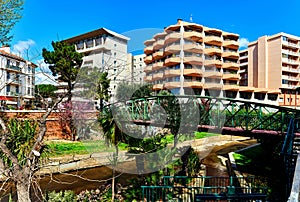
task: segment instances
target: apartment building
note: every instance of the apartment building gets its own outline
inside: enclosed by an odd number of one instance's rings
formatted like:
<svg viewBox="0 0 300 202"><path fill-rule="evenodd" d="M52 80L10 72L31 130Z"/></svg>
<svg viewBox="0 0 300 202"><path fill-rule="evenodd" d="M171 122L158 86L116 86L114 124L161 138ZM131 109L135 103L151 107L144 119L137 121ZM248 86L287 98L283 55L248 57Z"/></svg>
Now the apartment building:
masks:
<svg viewBox="0 0 300 202"><path fill-rule="evenodd" d="M131 72L132 68L128 63L127 45L129 38L105 28L102 28L89 32L64 40L66 43L75 45L77 51L84 54L82 67L98 67L100 71L104 72L104 71L108 72L108 77L111 81L109 90L112 97L114 96L118 85L121 82L128 81L131 77Z"/></svg>
<svg viewBox="0 0 300 202"><path fill-rule="evenodd" d="M279 105L290 106L300 105L299 96L296 90L297 86L299 86L300 76L300 37L281 32L271 36L262 36L255 41L248 44L248 48L246 50L240 51L240 74L241 76L240 85L258 88L273 89L280 92L279 99Z"/></svg>
<svg viewBox="0 0 300 202"><path fill-rule="evenodd" d="M20 108L31 107L32 102L34 99L35 77L35 68L38 66L16 55L12 54L9 47L2 47L0 50L0 78L1 76L0 85L0 98L1 104L0 102L1 109L9 106L13 108Z"/></svg>
<svg viewBox="0 0 300 202"><path fill-rule="evenodd" d="M158 91L166 88L175 94L183 95L192 93L191 90L196 94L205 95L213 94L218 96L224 92L230 94L239 90L238 86L239 76L238 72L239 68L238 60L239 56L238 50L239 46L238 40L240 35L227 32L214 28L206 27L195 23L185 22L179 19L177 24L166 27L163 33L158 33L151 39L144 42L145 46L144 52L146 56L144 61L147 65L144 70L146 74L144 80L154 84L153 90Z"/></svg>
<svg viewBox="0 0 300 202"><path fill-rule="evenodd" d="M128 77L130 77L130 81L133 83L139 84L143 84L144 80L145 72L144 74L144 69L146 65L144 61L145 54L132 55L130 52L128 55L128 63L130 71L126 71L128 72Z"/></svg>
<svg viewBox="0 0 300 202"><path fill-rule="evenodd" d="M145 74L144 81L153 84L153 89L156 93L163 89L168 89L174 94L184 95L193 94L207 96L226 97L236 99L243 99L262 102L267 102L271 104L277 103L278 95L280 91L271 89L248 87L246 81L242 81L242 86L240 86L240 73L245 77L239 63L240 53L238 52L239 46L239 35L214 28L210 28L199 24L183 21L179 19L176 24L166 27L162 33L158 33L148 40L144 42L145 47L144 49L146 66L144 69Z"/></svg>

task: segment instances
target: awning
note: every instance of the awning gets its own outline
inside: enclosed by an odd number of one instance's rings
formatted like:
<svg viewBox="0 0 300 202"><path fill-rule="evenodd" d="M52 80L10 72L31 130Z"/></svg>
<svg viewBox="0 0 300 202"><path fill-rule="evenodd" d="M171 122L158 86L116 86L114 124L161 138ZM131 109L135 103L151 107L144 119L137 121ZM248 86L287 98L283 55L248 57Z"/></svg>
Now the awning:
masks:
<svg viewBox="0 0 300 202"><path fill-rule="evenodd" d="M5 101L10 101L8 100L12 101L14 99L10 98L9 98L5 96L0 96L0 100Z"/></svg>

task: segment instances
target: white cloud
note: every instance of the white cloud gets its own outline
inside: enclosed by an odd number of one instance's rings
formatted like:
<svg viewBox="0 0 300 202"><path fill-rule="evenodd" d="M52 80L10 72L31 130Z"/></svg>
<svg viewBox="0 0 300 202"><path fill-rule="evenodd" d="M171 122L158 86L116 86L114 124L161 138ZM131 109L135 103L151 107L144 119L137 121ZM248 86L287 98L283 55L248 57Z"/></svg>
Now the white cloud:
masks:
<svg viewBox="0 0 300 202"><path fill-rule="evenodd" d="M55 85L56 83L55 79L52 75L52 73L50 69L49 70L49 65L45 63L43 59L41 59L34 62L39 66L36 69L35 78L35 82L37 85L40 84L51 84Z"/></svg>
<svg viewBox="0 0 300 202"><path fill-rule="evenodd" d="M249 40L246 38L240 38L239 40L239 44L240 48L244 48L248 47Z"/></svg>
<svg viewBox="0 0 300 202"><path fill-rule="evenodd" d="M29 39L25 41L18 41L18 43L14 45L13 44L13 48L12 52L17 55L21 56L23 55L25 50L29 50L30 47L35 45L35 41L31 40L33 39Z"/></svg>

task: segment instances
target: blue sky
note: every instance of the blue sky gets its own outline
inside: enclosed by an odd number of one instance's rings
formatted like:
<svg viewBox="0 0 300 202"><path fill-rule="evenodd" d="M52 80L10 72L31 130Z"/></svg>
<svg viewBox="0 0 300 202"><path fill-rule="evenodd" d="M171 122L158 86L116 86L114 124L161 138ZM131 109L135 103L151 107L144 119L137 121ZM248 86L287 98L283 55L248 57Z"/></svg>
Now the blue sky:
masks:
<svg viewBox="0 0 300 202"><path fill-rule="evenodd" d="M264 35L271 35L280 32L284 32L300 36L300 21L299 16L300 4L300 0L288 0L284 1L274 0L216 0L212 1L192 0L177 1L175 0L127 1L79 0L25 0L23 13L23 17L17 24L12 31L14 37L11 44L21 51L23 47L30 44L30 51L37 59L43 47L51 48L51 41L61 40L103 27L128 36L132 39L129 43L129 51L138 50L143 49L143 43L144 39L148 39L155 33L172 24L175 24L178 18L189 21L191 16L193 22L207 26L221 29L225 31L237 33L242 37L251 42Z"/></svg>

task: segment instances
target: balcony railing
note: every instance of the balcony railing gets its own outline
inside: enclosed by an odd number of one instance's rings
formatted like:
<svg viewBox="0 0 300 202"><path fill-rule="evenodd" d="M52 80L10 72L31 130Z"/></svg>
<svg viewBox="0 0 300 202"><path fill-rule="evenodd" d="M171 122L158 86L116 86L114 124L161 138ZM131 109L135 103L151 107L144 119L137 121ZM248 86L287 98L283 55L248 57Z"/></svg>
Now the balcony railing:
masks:
<svg viewBox="0 0 300 202"><path fill-rule="evenodd" d="M224 41L223 41L222 45L223 47L227 47L235 49L238 49L239 47L239 43L236 41L230 40L226 40Z"/></svg>
<svg viewBox="0 0 300 202"><path fill-rule="evenodd" d="M229 69L238 70L239 68L239 64L238 63L230 62L225 62L224 64L223 62L222 68L225 69Z"/></svg>
<svg viewBox="0 0 300 202"><path fill-rule="evenodd" d="M180 69L169 69L165 71L165 77L166 77L180 76Z"/></svg>
<svg viewBox="0 0 300 202"><path fill-rule="evenodd" d="M184 51L189 51L195 53L203 53L203 46L198 44L185 44L184 47Z"/></svg>
<svg viewBox="0 0 300 202"><path fill-rule="evenodd" d="M200 41L203 37L203 36L201 32L191 31L186 31L188 32L184 32L184 38L192 39L195 40Z"/></svg>
<svg viewBox="0 0 300 202"><path fill-rule="evenodd" d="M282 71L284 71L296 73L300 73L300 69L286 67L282 67Z"/></svg>
<svg viewBox="0 0 300 202"><path fill-rule="evenodd" d="M238 52L228 51L227 52L223 52L222 55L222 57L230 58L237 59L239 58L239 53Z"/></svg>
<svg viewBox="0 0 300 202"><path fill-rule="evenodd" d="M144 52L145 54L149 54L153 52L153 46L149 46L144 48Z"/></svg>
<svg viewBox="0 0 300 202"><path fill-rule="evenodd" d="M9 69L17 71L21 71L21 68L17 66L11 65L6 65L6 68Z"/></svg>
<svg viewBox="0 0 300 202"><path fill-rule="evenodd" d="M154 41L153 48L155 50L157 50L163 47L164 45L164 40L161 39L159 40L155 42Z"/></svg>
<svg viewBox="0 0 300 202"><path fill-rule="evenodd" d="M282 62L292 64L298 65L299 63L299 61L286 58L282 58Z"/></svg>
<svg viewBox="0 0 300 202"><path fill-rule="evenodd" d="M148 55L150 56L146 56L144 59L144 62L147 63L151 63L153 59L152 55Z"/></svg>
<svg viewBox="0 0 300 202"><path fill-rule="evenodd" d="M228 80L239 80L240 79L240 75L239 74L231 73L223 73L223 77L221 78Z"/></svg>
<svg viewBox="0 0 300 202"><path fill-rule="evenodd" d="M153 64L153 66L152 70L156 70L160 69L164 67L164 62L157 62Z"/></svg>
<svg viewBox="0 0 300 202"><path fill-rule="evenodd" d="M165 48L165 52L168 53L174 53L179 52L181 48L180 49L180 44L171 44Z"/></svg>
<svg viewBox="0 0 300 202"><path fill-rule="evenodd" d="M172 32L168 34L165 38L165 44L171 43L181 39L181 33L179 32Z"/></svg>
<svg viewBox="0 0 300 202"><path fill-rule="evenodd" d="M164 52L162 51L158 51L154 53L153 54L153 58L156 60L162 58L164 56Z"/></svg>

